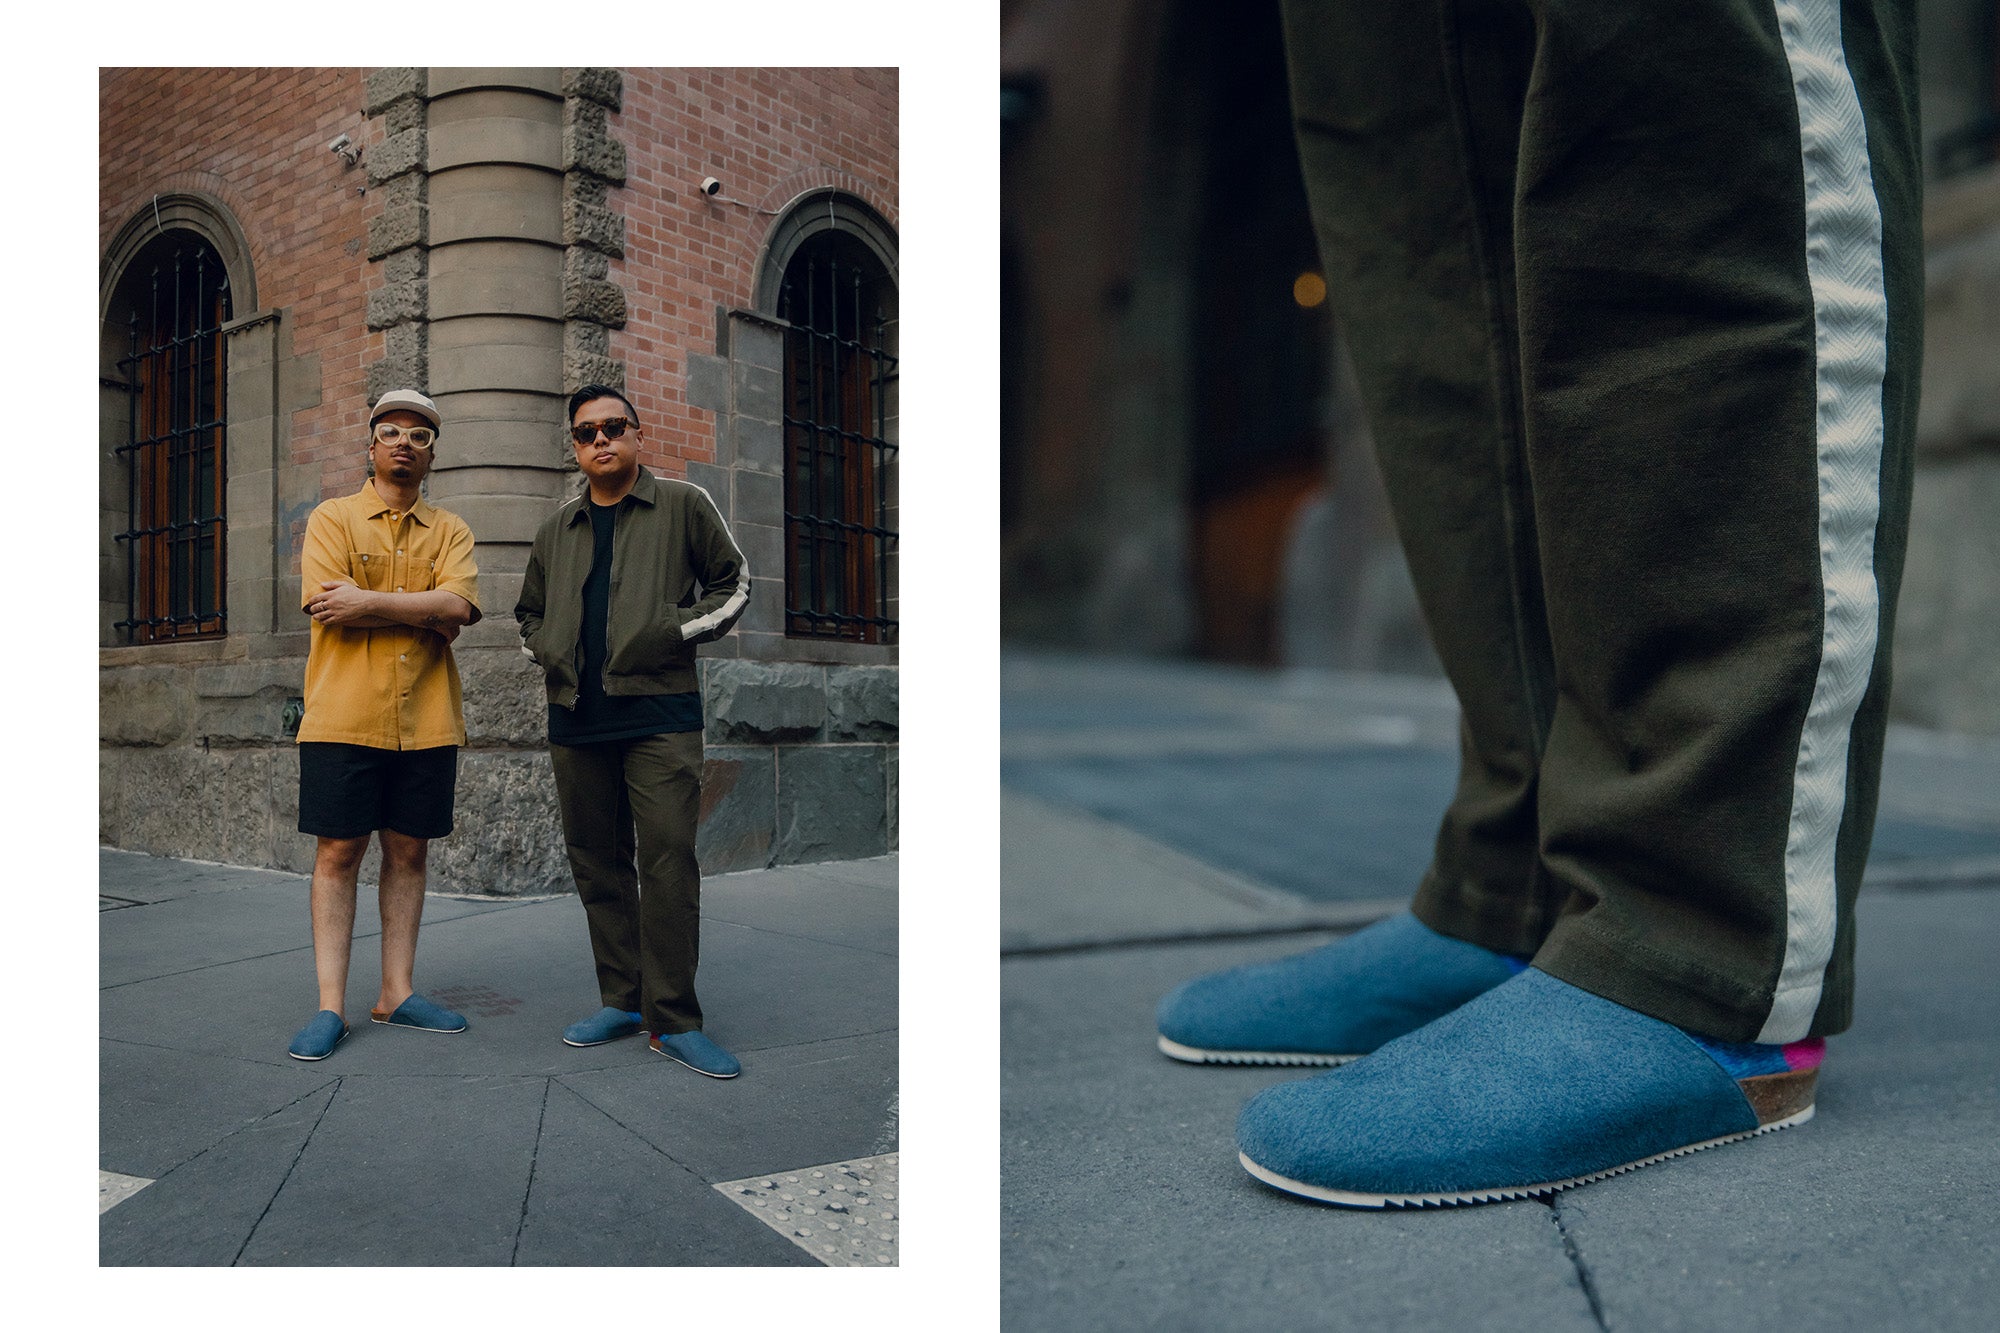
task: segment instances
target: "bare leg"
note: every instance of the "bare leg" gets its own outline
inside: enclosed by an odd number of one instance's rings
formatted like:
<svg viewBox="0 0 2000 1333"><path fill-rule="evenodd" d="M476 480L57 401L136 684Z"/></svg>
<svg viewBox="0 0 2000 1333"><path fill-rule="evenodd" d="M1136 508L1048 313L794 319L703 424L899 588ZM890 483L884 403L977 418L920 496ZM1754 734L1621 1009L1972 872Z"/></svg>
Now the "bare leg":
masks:
<svg viewBox="0 0 2000 1333"><path fill-rule="evenodd" d="M349 967L356 902L356 884L359 867L367 848L368 836L346 839L318 837L310 895L313 946L321 1009L344 1015L344 995Z"/></svg>
<svg viewBox="0 0 2000 1333"><path fill-rule="evenodd" d="M427 841L383 828L379 834L383 852L379 889L379 904L382 926L382 983L376 1010L385 1013L391 1012L414 992L414 959L426 881Z"/></svg>

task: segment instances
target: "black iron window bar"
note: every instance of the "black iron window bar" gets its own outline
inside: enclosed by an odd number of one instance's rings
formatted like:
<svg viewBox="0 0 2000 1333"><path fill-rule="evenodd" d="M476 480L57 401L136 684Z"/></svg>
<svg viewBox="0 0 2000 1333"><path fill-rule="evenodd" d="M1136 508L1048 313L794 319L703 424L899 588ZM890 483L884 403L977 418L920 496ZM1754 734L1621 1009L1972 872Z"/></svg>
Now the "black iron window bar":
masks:
<svg viewBox="0 0 2000 1333"><path fill-rule="evenodd" d="M787 444L785 503L787 560L786 623L789 634L882 643L896 642L897 620L889 614L897 538L888 521L890 484L897 446L884 438L888 392L899 359L886 351L886 317L864 314L864 277L860 267L812 258L806 262L803 303L788 280L781 291L780 315L789 321L784 425Z"/></svg>
<svg viewBox="0 0 2000 1333"><path fill-rule="evenodd" d="M221 633L225 627L226 551L223 382L227 370L221 327L230 318L231 302L226 273L203 247L179 248L151 269L147 323L135 303L127 323L129 354L118 363L128 391L129 442L114 451L127 460L128 527L115 537L127 547L127 615L115 625L141 642Z"/></svg>

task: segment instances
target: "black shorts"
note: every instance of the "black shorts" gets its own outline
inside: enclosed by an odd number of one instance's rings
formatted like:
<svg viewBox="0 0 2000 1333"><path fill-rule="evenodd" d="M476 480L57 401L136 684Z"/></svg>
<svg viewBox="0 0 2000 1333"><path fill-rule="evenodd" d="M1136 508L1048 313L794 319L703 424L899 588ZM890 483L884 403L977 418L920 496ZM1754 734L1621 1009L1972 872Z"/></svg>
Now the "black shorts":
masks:
<svg viewBox="0 0 2000 1333"><path fill-rule="evenodd" d="M382 828L412 837L428 839L449 835L453 826L457 746L447 746L413 750L393 750L342 743L308 742L299 744L299 832L320 837L337 838L364 837Z"/></svg>

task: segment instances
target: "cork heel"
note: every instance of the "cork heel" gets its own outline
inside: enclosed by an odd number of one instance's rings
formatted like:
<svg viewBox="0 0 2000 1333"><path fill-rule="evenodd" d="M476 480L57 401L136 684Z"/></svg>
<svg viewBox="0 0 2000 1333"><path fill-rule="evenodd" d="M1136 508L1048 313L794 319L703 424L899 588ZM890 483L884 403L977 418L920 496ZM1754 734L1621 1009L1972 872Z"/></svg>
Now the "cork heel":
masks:
<svg viewBox="0 0 2000 1333"><path fill-rule="evenodd" d="M1738 1080L1738 1085L1757 1116L1760 1126L1765 1126L1797 1115L1813 1105L1818 1069L1809 1069L1776 1074L1753 1076Z"/></svg>

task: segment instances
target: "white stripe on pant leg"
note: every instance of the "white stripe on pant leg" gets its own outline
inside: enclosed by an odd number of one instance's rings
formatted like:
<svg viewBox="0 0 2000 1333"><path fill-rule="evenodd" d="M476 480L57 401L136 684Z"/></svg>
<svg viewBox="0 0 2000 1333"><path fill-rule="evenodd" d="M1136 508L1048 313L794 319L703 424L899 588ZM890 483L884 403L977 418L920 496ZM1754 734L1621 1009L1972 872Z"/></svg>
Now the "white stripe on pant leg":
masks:
<svg viewBox="0 0 2000 1333"><path fill-rule="evenodd" d="M1887 313L1882 264L1882 224L1868 157L1865 121L1843 52L1839 0L1778 0L1775 7L1791 71L1800 118L1804 177L1807 265L1815 316L1819 520L1824 626L1820 664L1799 745L1785 858L1787 937L1775 995L1759 1042L1787 1042L1805 1037L1819 1002L1836 932L1835 853L1846 793L1851 723L1870 680L1877 645L1879 610L1874 561L1883 440L1882 393L1886 362Z"/></svg>

